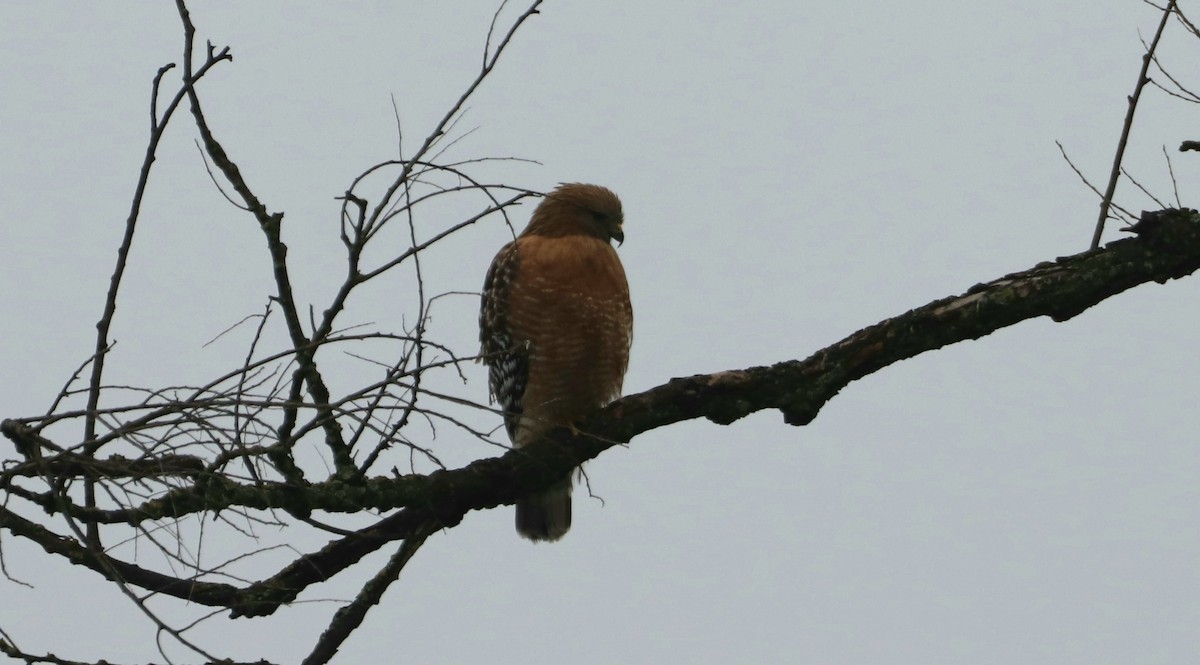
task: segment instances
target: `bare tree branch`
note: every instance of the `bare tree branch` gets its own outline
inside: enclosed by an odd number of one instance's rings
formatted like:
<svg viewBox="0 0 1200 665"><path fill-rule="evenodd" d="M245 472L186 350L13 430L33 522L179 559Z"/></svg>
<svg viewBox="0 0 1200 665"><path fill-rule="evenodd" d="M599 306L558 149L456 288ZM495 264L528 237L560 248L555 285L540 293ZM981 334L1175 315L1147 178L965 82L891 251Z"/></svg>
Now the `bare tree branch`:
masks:
<svg viewBox="0 0 1200 665"><path fill-rule="evenodd" d="M1143 89L1149 81L1148 72L1158 45L1170 16L1175 11L1176 0L1170 0L1163 10L1163 15L1155 34L1143 57L1143 61L1133 93L1128 99L1128 107L1111 170L1109 180L1101 204L1099 216L1091 242L1090 248L1094 250L1098 247L1115 193L1117 184L1121 171L1124 154L1132 127L1134 115Z"/></svg>
<svg viewBox="0 0 1200 665"><path fill-rule="evenodd" d="M329 627L322 635L310 655L303 661L303 665L316 665L327 663L336 653L340 646L361 623L367 612L380 601L385 591L399 576L404 567L434 529L428 524L419 528L417 532L405 539L402 545L375 577L366 584L353 602L337 611Z"/></svg>
<svg viewBox="0 0 1200 665"><path fill-rule="evenodd" d="M401 509L377 523L300 558L277 574L245 588L173 578L113 560L113 569L127 582L160 593L231 608L236 616L266 615L311 584L324 581L390 541L421 536L422 525L453 527L470 511L511 504L532 491L543 488L575 466L652 429L698 417L724 425L761 409L779 409L788 424L805 425L846 385L897 362L957 342L976 339L1023 320L1043 316L1064 322L1100 302L1140 284L1180 278L1200 268L1200 218L1192 210L1145 213L1134 229L1139 236L1114 242L1103 249L1063 258L972 287L960 295L943 298L857 332L803 360L676 379L643 393L623 397L578 426L578 432L558 429L547 441L458 469L349 483L335 478L299 489L286 483L239 484L220 476L202 475L196 485L174 491L133 511L81 513L85 519L138 521L241 506L253 509L285 508L298 513L316 510L332 512ZM0 525L52 552L105 574L94 555L75 541L56 535L6 509L0 509ZM3 434L24 448L38 445L26 426L11 420L3 422Z"/></svg>
<svg viewBox="0 0 1200 665"><path fill-rule="evenodd" d="M535 0L503 28L504 3L492 18L479 71L411 156L403 154L397 118L399 158L372 165L351 180L329 229L330 246L344 249L345 268L326 303L309 303L293 286L280 212L271 212L214 132L203 110L197 84L214 65L233 58L226 47L196 54L196 31L184 0L175 0L185 36L181 87L159 112L160 86L174 65L163 66L154 77L149 141L106 297L93 355L69 379L44 415L0 420L0 431L16 451L0 468L0 533L22 538L117 585L158 629L214 663L217 659L186 639L191 628L226 609L230 618L266 617L387 546L396 550L351 602L335 612L304 663L324 663L332 659L431 534L458 525L468 512L510 505L558 480L573 467L656 428L699 417L724 425L764 408L779 410L790 425L806 425L845 386L897 362L948 345L981 337L1023 320L1044 316L1062 322L1135 285L1178 278L1200 269L1200 216L1188 209L1143 213L1129 238L1098 247L1103 225L1113 211L1135 218L1112 201L1136 104L1167 19L1173 12L1188 26L1172 0L1146 53L1109 180L1102 207L1092 250L1004 276L869 326L801 360L674 379L650 390L621 398L586 420L520 450L510 450L470 417L491 407L436 383L437 374L465 383L460 365L475 356L436 340L428 324L441 293L426 282L430 248L447 244L484 219L511 225L509 208L539 193L476 176L483 158L444 163L440 158L463 134L455 125L522 25L539 11ZM207 383L153 388L105 383L103 376L117 300L152 163L168 121L186 96L207 169L221 193L254 218L266 241L273 292L263 312L226 328L218 337L246 338L239 365ZM352 295L385 274L409 284L407 313L395 331L349 319ZM450 429L450 439L501 447L505 452L452 469L443 464L444 453L428 442ZM176 629L151 612L146 601L164 596L215 610ZM215 563L202 545L207 528L253 539L254 544ZM320 545L258 543L267 525L304 530L321 538ZM76 663L21 650L0 630L0 653L30 663ZM474 205L448 219L427 211L462 199ZM269 554L269 564L246 568L246 559ZM392 466L407 455L412 473L402 474ZM355 372L350 386L341 380L344 365Z"/></svg>

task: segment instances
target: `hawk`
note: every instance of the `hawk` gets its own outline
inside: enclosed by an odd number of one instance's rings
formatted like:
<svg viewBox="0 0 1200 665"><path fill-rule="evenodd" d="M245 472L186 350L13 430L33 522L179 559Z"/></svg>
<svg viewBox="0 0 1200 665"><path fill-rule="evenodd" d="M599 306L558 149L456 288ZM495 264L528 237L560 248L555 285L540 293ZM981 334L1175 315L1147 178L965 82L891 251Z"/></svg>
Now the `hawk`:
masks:
<svg viewBox="0 0 1200 665"><path fill-rule="evenodd" d="M481 301L480 334L483 361L488 365L490 395L501 408L508 436L517 448L530 444L555 427L569 426L620 396L632 338L632 311L625 272L611 241L624 242L622 203L612 191L598 185L571 183L561 185L542 199L522 234L499 250L486 275ZM555 541L570 529L572 477L570 473L548 489L520 500L516 505L516 529L520 535L534 541Z"/></svg>

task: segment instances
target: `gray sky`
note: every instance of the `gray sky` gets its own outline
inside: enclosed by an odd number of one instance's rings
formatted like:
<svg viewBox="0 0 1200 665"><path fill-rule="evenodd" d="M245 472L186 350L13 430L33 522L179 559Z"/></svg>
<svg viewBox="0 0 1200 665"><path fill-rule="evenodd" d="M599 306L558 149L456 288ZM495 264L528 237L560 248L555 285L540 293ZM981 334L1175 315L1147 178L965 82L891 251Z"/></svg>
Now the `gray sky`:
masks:
<svg viewBox="0 0 1200 665"><path fill-rule="evenodd" d="M847 387L809 427L790 428L772 411L723 428L701 421L649 432L587 467L600 504L577 493L575 527L560 544L534 547L513 534L511 508L472 514L457 528L434 535L343 651L339 662L710 663L1181 663L1200 653L1200 448L1196 444L1196 279L1130 291L1063 325L1040 319L900 364ZM621 250L633 291L636 329L627 393L679 376L801 358L864 326L1012 271L1087 248L1098 203L1058 154L1058 139L1092 182L1104 182L1138 64L1159 16L1137 0L1009 2L550 2L522 31L459 125L451 157L514 156L541 161L487 166L489 178L542 190L564 180L604 183L625 201L627 241ZM147 136L149 82L159 65L179 59L182 35L171 3L0 3L0 231L4 344L0 416L40 414L88 352ZM269 208L282 211L301 301L322 307L339 272L335 198L364 167L395 155L394 94L410 150L474 76L495 2L379 3L193 3L200 38L231 46L236 59L217 68L201 85L212 125ZM251 219L228 206L207 179L187 115L179 114L159 154L114 332L110 382L146 385L197 383L238 363L246 334L203 345L238 319L259 312L271 288L263 240ZM34 590L0 579L0 624L27 649L80 660L157 661L154 628L110 585L10 537L3 540L6 569ZM1174 199L1161 146L1170 152L1183 204L1197 205L1198 157L1174 152L1180 140L1194 138L1194 108L1150 90L1140 109L1126 165L1159 198ZM305 602L258 621L213 619L191 635L222 656L298 662L338 603ZM494 219L428 256L436 291L474 291L508 231ZM399 278L356 299L346 320L400 329L409 293ZM474 297L440 300L433 321L442 340L469 354L476 340ZM1186 83L1200 43L1171 25L1161 58ZM494 452L449 428L431 445L454 465ZM383 559L378 555L302 600L347 599ZM262 543L313 549L320 536L264 531ZM204 543L214 559L247 543L217 531ZM1135 211L1158 206L1124 182L1117 201ZM460 393L484 400L483 371L473 365ZM165 610L181 622L202 608Z"/></svg>

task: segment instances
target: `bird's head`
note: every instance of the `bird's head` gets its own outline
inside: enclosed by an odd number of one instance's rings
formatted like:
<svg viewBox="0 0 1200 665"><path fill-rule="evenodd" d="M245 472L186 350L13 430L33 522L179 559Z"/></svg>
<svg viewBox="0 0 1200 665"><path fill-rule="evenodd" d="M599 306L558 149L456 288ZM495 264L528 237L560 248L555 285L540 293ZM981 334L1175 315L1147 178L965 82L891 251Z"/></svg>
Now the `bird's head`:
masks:
<svg viewBox="0 0 1200 665"><path fill-rule="evenodd" d="M588 235L608 241L615 240L620 244L624 241L622 204L617 196L610 190L599 185L576 183L565 183L546 195L533 214L524 235L539 235L553 237L572 235Z"/></svg>

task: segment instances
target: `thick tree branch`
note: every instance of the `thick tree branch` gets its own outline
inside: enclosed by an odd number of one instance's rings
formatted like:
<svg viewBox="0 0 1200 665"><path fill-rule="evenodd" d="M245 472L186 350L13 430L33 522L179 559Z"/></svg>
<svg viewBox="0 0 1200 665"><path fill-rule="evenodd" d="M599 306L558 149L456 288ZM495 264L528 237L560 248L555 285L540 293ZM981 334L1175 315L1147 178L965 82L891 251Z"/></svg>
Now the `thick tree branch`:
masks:
<svg viewBox="0 0 1200 665"><path fill-rule="evenodd" d="M962 294L940 299L862 330L802 360L676 379L643 393L624 397L571 430L558 429L544 442L455 469L428 474L372 478L357 482L334 479L300 488L282 483L243 485L209 472L198 473L196 484L166 494L135 509L104 511L76 506L71 511L82 520L137 522L238 506L254 509L285 508L297 514L309 511L355 512L367 509L398 510L371 527L343 536L316 552L301 557L275 575L245 588L174 578L111 559L111 564L125 582L203 604L231 607L237 617L269 614L312 584L326 580L388 543L407 538L421 539L432 529L456 526L467 512L508 504L555 481L571 468L656 427L702 417L723 425L762 409L779 409L789 424L805 425L847 384L897 362L950 344L981 337L1018 322L1042 316L1064 322L1100 302L1140 284L1182 278L1200 268L1200 215L1188 209L1146 213L1132 229L1138 236L1110 243L1105 248L1059 259L973 287ZM0 508L0 526L76 563L109 574L87 547L26 520L6 508ZM32 447L52 452L56 447L17 421L8 420L0 428L27 456ZM101 464L120 464L115 457Z"/></svg>
<svg viewBox="0 0 1200 665"><path fill-rule="evenodd" d="M0 653L12 659L23 661L27 665L41 664L50 665L117 665L107 659L95 661L80 661L61 658L52 653L38 654L23 651L11 642L0 636ZM251 662L244 662L228 660L222 660L213 665L274 665L268 661L262 660Z"/></svg>
<svg viewBox="0 0 1200 665"><path fill-rule="evenodd" d="M210 605L230 607L239 604L239 589L230 585L181 579L148 570L107 556L108 568L97 554L74 539L57 534L36 523L23 518L7 508L0 506L0 526L15 535L26 538L38 544L48 553L62 556L74 564L89 568L107 577L115 573L126 583L149 590Z"/></svg>

